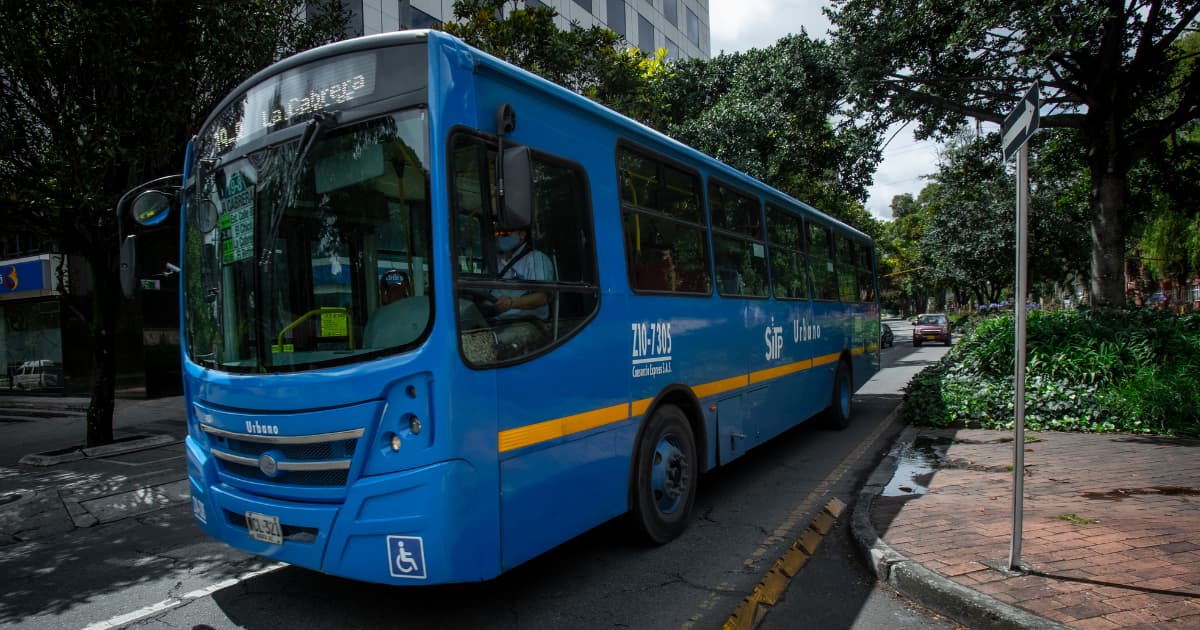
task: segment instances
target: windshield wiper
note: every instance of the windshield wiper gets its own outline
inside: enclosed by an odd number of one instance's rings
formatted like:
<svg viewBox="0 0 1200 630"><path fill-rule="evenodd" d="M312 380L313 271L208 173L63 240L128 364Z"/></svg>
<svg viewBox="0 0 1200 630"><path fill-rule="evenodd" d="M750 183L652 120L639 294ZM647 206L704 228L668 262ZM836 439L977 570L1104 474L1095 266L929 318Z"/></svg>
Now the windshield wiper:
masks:
<svg viewBox="0 0 1200 630"><path fill-rule="evenodd" d="M316 112L306 125L298 142L296 152L286 170L287 175L280 184L280 195L272 205L268 231L263 243L259 265L265 268L270 264L269 258L273 253L281 221L297 191L297 183L307 156L311 150L325 133L337 127L336 114L324 112Z"/></svg>

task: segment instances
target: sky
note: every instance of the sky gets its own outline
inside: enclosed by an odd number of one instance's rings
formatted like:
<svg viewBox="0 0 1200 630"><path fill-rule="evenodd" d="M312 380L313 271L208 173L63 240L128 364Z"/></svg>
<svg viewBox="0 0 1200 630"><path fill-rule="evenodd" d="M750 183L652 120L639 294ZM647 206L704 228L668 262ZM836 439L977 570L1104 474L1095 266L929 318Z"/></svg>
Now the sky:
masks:
<svg viewBox="0 0 1200 630"><path fill-rule="evenodd" d="M709 0L711 45L711 54L716 57L721 51L734 52L769 46L782 36L804 29L813 38L826 38L831 25L820 9L831 4L823 0ZM910 193L915 197L927 182L921 177L936 171L938 143L914 141L911 126L905 129L891 129L887 137L894 136L883 151L883 160L874 176L874 185L870 188L867 208L879 219L891 219L890 203L895 195Z"/></svg>

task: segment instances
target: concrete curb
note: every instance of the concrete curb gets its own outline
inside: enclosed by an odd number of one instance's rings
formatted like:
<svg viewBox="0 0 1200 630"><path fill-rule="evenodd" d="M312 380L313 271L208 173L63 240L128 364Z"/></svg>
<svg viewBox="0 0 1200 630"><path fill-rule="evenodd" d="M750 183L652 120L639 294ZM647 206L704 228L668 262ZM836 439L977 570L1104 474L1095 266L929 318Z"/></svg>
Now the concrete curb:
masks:
<svg viewBox="0 0 1200 630"><path fill-rule="evenodd" d="M39 453L25 455L19 460L20 464L32 466L45 467L76 461L86 458L98 458L134 452L181 442L179 438L168 435L145 435L132 437L116 443L88 448L77 448L65 452Z"/></svg>
<svg viewBox="0 0 1200 630"><path fill-rule="evenodd" d="M917 431L909 425L900 433L891 451L882 460L861 490L852 514L851 529L870 566L878 578L914 600L973 628L1005 630L1019 628L1067 629L1064 625L1034 614L963 586L907 558L893 549L879 536L871 522L870 513L873 502L892 478L897 467L896 451L898 445L912 444Z"/></svg>

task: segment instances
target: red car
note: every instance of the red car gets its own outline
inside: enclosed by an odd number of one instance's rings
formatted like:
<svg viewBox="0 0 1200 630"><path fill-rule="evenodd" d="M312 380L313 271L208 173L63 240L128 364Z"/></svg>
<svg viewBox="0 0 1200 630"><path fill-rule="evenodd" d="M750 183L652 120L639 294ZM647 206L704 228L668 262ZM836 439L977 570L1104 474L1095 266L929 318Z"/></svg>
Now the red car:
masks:
<svg viewBox="0 0 1200 630"><path fill-rule="evenodd" d="M923 341L942 341L948 346L952 344L949 320L946 315L941 313L921 314L914 321L913 346L920 346Z"/></svg>

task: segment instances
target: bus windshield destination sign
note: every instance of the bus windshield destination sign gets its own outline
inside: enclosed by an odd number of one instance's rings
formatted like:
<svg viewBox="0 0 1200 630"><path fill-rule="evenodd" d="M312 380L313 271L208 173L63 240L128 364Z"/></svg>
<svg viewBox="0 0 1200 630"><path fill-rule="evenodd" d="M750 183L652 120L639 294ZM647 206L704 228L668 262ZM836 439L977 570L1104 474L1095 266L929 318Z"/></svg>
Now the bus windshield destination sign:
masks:
<svg viewBox="0 0 1200 630"><path fill-rule="evenodd" d="M342 56L323 63L306 66L277 75L250 89L244 98L226 108L212 130L212 144L217 154L225 153L234 147L266 133L300 121L303 117L319 111L332 111L374 94L376 82L377 56L374 52Z"/></svg>

